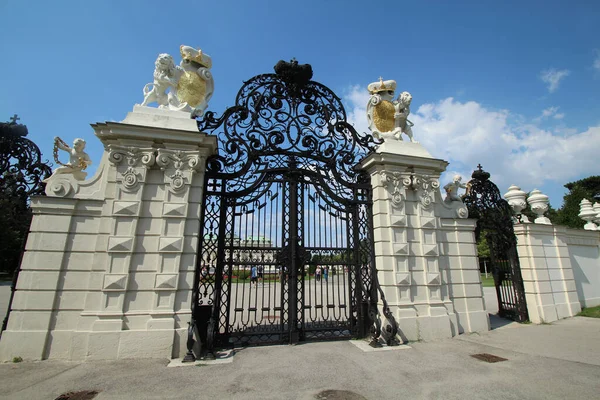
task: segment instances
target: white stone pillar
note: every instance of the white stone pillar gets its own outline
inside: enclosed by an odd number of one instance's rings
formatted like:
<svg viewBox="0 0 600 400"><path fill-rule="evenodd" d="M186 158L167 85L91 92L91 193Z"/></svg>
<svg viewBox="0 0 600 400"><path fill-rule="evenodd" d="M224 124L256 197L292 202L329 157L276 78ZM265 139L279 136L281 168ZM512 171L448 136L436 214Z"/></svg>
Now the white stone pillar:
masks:
<svg viewBox="0 0 600 400"><path fill-rule="evenodd" d="M479 273L475 260L476 250L473 232L475 225L472 221L454 222L455 218L466 218L466 209L461 202L444 203L441 199L439 177L448 165L446 161L433 158L420 144L394 141L386 141L362 163L371 176L373 188L373 218L376 264L379 271L379 280L390 307L398 322L402 339L412 341L451 337L464 331L489 330L489 320L484 310ZM462 318L459 322L452 297L455 293Z"/></svg>
<svg viewBox="0 0 600 400"><path fill-rule="evenodd" d="M35 214L7 330L0 341L0 358L6 361L17 355L27 359L56 358L77 360L143 357L176 357L185 354L185 337L190 314L191 291L197 251L206 158L216 151L216 139L199 132L195 121L183 113L138 106L122 121L93 124L95 134L104 144L105 152L97 172L90 180L81 182L68 175L56 175L47 185L47 197L36 198L32 203Z"/></svg>

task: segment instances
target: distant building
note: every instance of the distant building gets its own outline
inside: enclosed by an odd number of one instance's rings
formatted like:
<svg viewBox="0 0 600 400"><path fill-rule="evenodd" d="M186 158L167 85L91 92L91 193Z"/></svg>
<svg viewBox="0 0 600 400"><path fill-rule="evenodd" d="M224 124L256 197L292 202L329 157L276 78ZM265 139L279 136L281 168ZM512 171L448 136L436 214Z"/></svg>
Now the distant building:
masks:
<svg viewBox="0 0 600 400"><path fill-rule="evenodd" d="M274 263L276 250L272 249L272 241L264 236L248 236L245 240L238 237L233 237L233 262L237 268L249 268L253 265L266 265ZM204 247L202 250L202 255L203 265L208 267L213 273L216 266L217 254L217 239L216 235L209 234L204 236ZM224 246L228 247L227 241Z"/></svg>

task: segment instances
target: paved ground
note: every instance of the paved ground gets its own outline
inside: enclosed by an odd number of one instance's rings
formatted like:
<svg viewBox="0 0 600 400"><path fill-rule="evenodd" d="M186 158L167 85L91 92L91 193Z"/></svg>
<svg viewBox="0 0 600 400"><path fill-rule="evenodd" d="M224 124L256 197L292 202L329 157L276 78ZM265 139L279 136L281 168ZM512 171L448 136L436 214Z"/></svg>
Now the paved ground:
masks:
<svg viewBox="0 0 600 400"><path fill-rule="evenodd" d="M348 341L312 343L294 346L276 346L239 349L229 364L168 368L168 360L125 360L114 362L95 362L79 363L52 361L0 364L0 399L54 399L60 394L75 390L94 389L100 391L97 399L310 399L318 398L337 399L530 399L600 399L600 319L577 317L545 325L522 325L499 320L499 328L485 333L460 336L456 338L424 343L411 343L410 348L394 351L364 352ZM477 353L487 353L506 358L503 362L491 364L470 357ZM314 397L324 390L346 390L340 397Z"/></svg>
<svg viewBox="0 0 600 400"><path fill-rule="evenodd" d="M600 395L600 320L579 317L547 325L519 325L515 328L502 328L486 333L426 343L411 343L411 348L397 351L364 352L349 342L313 343L295 346L256 347L238 350L231 364L167 368L167 360L130 360L114 362L73 363L52 361L0 365L0 399L53 399L60 394L72 390L94 389L101 391L96 399L310 399L323 390L347 390L368 399L419 399L423 398L458 399L598 399ZM488 353L509 359L492 365L469 356L476 353ZM339 399L351 398L347 394Z"/></svg>

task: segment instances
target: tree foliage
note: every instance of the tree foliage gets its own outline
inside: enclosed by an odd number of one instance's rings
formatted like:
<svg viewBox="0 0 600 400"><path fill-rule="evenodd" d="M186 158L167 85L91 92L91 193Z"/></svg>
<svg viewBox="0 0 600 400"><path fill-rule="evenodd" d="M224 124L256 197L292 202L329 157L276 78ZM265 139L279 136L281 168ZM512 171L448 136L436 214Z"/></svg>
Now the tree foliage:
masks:
<svg viewBox="0 0 600 400"><path fill-rule="evenodd" d="M564 185L569 191L564 197L562 207L556 211L556 215L554 219L551 218L552 222L559 225L564 225L573 228L583 228L585 222L578 215L580 211L580 203L583 198L587 199L593 202L600 202L600 176L591 176L574 182L570 182Z"/></svg>
<svg viewBox="0 0 600 400"><path fill-rule="evenodd" d="M490 257L490 250L485 236L485 232L481 233L477 242L477 249L478 257L481 259L489 259Z"/></svg>

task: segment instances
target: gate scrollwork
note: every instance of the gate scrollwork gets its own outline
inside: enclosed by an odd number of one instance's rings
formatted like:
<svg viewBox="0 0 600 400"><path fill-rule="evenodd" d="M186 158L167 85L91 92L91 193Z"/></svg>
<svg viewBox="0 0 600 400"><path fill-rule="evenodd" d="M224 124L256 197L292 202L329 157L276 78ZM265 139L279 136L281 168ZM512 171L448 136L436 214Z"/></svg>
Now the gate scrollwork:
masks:
<svg viewBox="0 0 600 400"><path fill-rule="evenodd" d="M195 274L192 302L192 324L198 328L196 335L210 351L215 347L233 344L274 343L292 343L303 340L374 335L376 340L397 328L384 300L384 326L379 328L378 294L372 233L372 192L370 176L356 166L379 144L369 133L358 133L348 121L341 99L325 86L312 80L312 67L292 62L277 62L275 73L258 75L245 82L237 94L235 104L219 116L208 110L197 124L201 132L218 135L219 153L207 159L198 263ZM188 360L194 359L189 345ZM209 270L205 277L200 272Z"/></svg>
<svg viewBox="0 0 600 400"><path fill-rule="evenodd" d="M499 306L499 315L523 322L528 320L528 314L517 249L517 242L513 227L512 210L507 201L503 199L497 186L490 179L490 174L482 169L479 164L467 186L467 191L463 199L468 211L469 217L478 219L475 235L478 241L482 234L489 247L492 269Z"/></svg>

